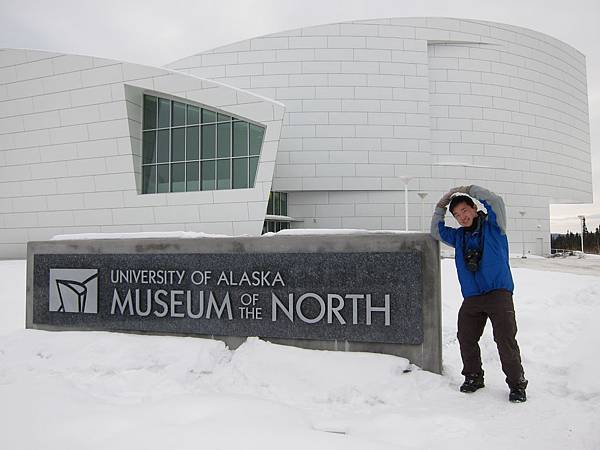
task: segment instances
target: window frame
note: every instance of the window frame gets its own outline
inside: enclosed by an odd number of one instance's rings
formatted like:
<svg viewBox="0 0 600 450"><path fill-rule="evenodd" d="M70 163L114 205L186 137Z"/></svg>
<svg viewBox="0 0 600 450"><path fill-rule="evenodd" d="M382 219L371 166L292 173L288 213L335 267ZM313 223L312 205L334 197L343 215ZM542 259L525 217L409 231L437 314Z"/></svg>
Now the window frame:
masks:
<svg viewBox="0 0 600 450"><path fill-rule="evenodd" d="M158 193L159 182L159 166L168 164L168 193L177 192L195 192L205 190L251 189L255 187L266 130L266 126L250 120L210 107L167 95L150 92L144 92L142 96L142 124L141 128L142 154L140 159L142 179L140 193L145 194ZM242 122L245 126L245 154L234 156L234 136L235 124ZM174 164L185 164L183 184L185 191L174 191L172 184L172 173ZM198 152L197 159L188 159L188 134L191 127L198 127ZM214 155L202 155L205 126L214 126ZM229 156L219 156L219 131L223 124L229 124L228 134L229 144ZM173 157L174 150L173 141L175 137L174 130L183 130L183 159L175 161ZM210 189L203 189L203 164L213 161L214 173L210 181L214 181L214 187ZM187 166L191 163L198 163L198 190L189 190ZM218 168L223 166L223 160L228 160L229 172L228 183L219 187ZM262 130L262 141L257 155L250 147L251 143L251 133L257 129ZM238 167L242 165L245 170L244 178L245 182L242 187L234 187L234 165ZM168 141L168 160L158 161L159 155L159 134ZM154 140L153 155L149 162L144 162L146 158L144 136L150 137L152 134ZM159 110L168 102L168 112L169 122L168 126L159 126ZM147 171L152 171L153 166L155 175L153 189L147 189L143 174ZM183 124L174 125L175 103L180 109L183 104L184 120ZM154 100L147 100L151 106L154 102L155 115L153 122L147 115L146 106L147 97ZM198 122L190 121L191 111L195 114L197 108ZM156 126L148 129L145 124L146 118ZM243 159L245 163L233 163ZM252 174L253 165L257 166ZM195 178L189 181L196 182ZM151 182L153 177L148 177Z"/></svg>

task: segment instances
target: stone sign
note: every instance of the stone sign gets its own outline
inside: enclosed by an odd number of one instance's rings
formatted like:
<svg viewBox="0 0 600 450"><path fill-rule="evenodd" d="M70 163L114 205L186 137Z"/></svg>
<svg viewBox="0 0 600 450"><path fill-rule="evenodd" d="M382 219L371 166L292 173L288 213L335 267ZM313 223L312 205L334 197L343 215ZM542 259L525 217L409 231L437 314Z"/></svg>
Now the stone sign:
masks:
<svg viewBox="0 0 600 450"><path fill-rule="evenodd" d="M403 355L422 366L426 359L406 356L404 350L427 347L432 341L439 341L439 316L433 321L436 330L431 328L431 314L439 315L439 265L437 245L428 235L367 233L363 235L307 236L285 236L249 238L156 239L34 242L28 246L28 292L27 325L32 328L55 330L102 330L196 335L223 338L235 347L236 338L257 336L278 342L314 348L377 351ZM441 363L427 368L438 372L441 368Z"/></svg>

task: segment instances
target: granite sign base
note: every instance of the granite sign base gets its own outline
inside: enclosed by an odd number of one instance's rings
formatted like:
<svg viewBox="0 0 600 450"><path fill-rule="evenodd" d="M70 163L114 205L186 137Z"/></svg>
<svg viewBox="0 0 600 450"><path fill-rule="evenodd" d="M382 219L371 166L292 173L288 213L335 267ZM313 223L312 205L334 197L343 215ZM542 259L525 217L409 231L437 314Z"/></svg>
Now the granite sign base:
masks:
<svg viewBox="0 0 600 450"><path fill-rule="evenodd" d="M28 246L27 277L27 327L48 330L93 330L195 336L221 339L234 349L250 336L257 336L271 342L313 349L376 352L402 356L426 370L441 374L441 303L439 245L426 233L366 233L358 234L180 239L162 238L30 242Z"/></svg>

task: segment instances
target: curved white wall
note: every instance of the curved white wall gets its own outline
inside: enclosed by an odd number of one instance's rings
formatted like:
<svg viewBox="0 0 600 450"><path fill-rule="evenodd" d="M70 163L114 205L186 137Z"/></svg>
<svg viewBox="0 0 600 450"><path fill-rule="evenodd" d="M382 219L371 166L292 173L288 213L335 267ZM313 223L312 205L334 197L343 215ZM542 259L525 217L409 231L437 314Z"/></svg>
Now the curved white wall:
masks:
<svg viewBox="0 0 600 450"><path fill-rule="evenodd" d="M507 202L512 251L520 253L524 238L526 250L538 254L549 250L549 203L591 202L592 192L585 58L572 47L546 35L510 25L470 20L438 18L400 18L341 23L300 29L239 42L172 63L169 67L180 71L225 82L283 102L286 108L272 189L289 192L289 214L305 221L299 227L321 227L404 228L403 176L415 177L410 183L410 229L421 229L421 201L416 192L427 192L425 217L439 195L453 185L477 183L503 194Z"/></svg>
<svg viewBox="0 0 600 450"><path fill-rule="evenodd" d="M26 50L0 49L0 257L25 257L26 241L47 239L57 234L93 232L192 231L229 234L261 234L270 189L284 108L281 104L233 87L168 70L91 57ZM254 189L140 195L139 182L141 167L141 104L144 91L206 105L266 125L266 131Z"/></svg>
<svg viewBox="0 0 600 450"><path fill-rule="evenodd" d="M311 27L248 40L180 60L164 69L90 57L25 50L0 50L0 257L24 257L25 243L63 233L186 230L238 234L260 234L269 190L288 192L288 213L301 220L296 227L404 229L404 177L409 177L410 230L426 229L433 202L451 186L474 183L484 185L506 197L512 252L546 253L549 248L549 203L591 202L592 192L585 58L573 48L549 36L509 25L461 19L417 18L372 20ZM139 195L141 104L143 91L215 107L267 126L255 189ZM423 204L416 194L428 193Z"/></svg>

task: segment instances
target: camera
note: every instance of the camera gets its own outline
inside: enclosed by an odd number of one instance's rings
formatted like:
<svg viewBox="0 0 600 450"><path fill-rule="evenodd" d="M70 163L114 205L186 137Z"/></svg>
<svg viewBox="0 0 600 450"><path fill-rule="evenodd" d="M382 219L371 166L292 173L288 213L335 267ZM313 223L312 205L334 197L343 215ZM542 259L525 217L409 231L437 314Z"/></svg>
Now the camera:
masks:
<svg viewBox="0 0 600 450"><path fill-rule="evenodd" d="M467 269L471 272L475 272L479 269L479 265L482 254L479 249L467 249L464 255L464 258Z"/></svg>

